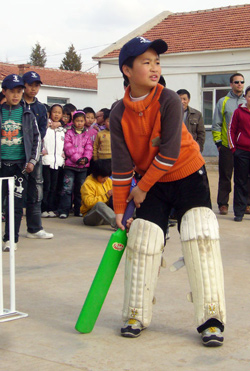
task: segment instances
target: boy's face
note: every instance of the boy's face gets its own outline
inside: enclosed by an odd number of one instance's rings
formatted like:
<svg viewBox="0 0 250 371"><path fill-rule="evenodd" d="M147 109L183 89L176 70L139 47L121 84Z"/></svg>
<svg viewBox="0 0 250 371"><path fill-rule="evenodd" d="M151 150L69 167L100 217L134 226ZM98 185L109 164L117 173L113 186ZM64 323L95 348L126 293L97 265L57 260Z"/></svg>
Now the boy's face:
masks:
<svg viewBox="0 0 250 371"><path fill-rule="evenodd" d="M81 130L84 128L85 120L86 119L82 116L80 116L74 119L74 125L76 129Z"/></svg>
<svg viewBox="0 0 250 371"><path fill-rule="evenodd" d="M85 117L86 121L85 119L85 126L89 127L94 123L95 119L95 115L92 113L87 113Z"/></svg>
<svg viewBox="0 0 250 371"><path fill-rule="evenodd" d="M250 91L248 91L245 97L247 104L248 109L250 109Z"/></svg>
<svg viewBox="0 0 250 371"><path fill-rule="evenodd" d="M110 124L109 119L108 117L105 121L105 126L107 130L109 130Z"/></svg>
<svg viewBox="0 0 250 371"><path fill-rule="evenodd" d="M125 65L123 66L123 70L124 74L128 77L131 88L131 93L133 97L139 97L148 94L157 84L160 78L161 74L161 70L159 57L157 53L156 53L154 49L149 48L146 52L136 57L133 63L133 67L131 68Z"/></svg>
<svg viewBox="0 0 250 371"><path fill-rule="evenodd" d="M21 87L15 87L17 88L9 89L2 89L3 93L4 94L6 99L6 103L11 106L18 105L20 102L22 98L23 92L23 88Z"/></svg>
<svg viewBox="0 0 250 371"><path fill-rule="evenodd" d="M31 84L25 83L24 96L30 99L34 99L37 94L38 94L40 87L41 84L38 82L34 82Z"/></svg>
<svg viewBox="0 0 250 371"><path fill-rule="evenodd" d="M98 177L97 175L97 181L103 184L104 182L105 184L105 182L109 177L108 176L104 177L99 175Z"/></svg>

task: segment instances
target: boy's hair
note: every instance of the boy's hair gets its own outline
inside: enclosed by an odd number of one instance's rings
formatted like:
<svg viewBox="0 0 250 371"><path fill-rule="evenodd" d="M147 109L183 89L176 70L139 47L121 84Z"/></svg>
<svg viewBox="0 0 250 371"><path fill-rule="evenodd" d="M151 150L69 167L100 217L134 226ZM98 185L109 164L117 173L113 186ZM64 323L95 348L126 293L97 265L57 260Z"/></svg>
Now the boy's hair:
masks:
<svg viewBox="0 0 250 371"><path fill-rule="evenodd" d="M66 103L63 107L63 108L67 108L71 111L69 112L73 112L77 110L77 109L74 105L70 103Z"/></svg>
<svg viewBox="0 0 250 371"><path fill-rule="evenodd" d="M188 97L189 100L191 96L189 92L190 91L188 91L185 89L180 89L176 92L178 95L182 95L186 94Z"/></svg>
<svg viewBox="0 0 250 371"><path fill-rule="evenodd" d="M123 64L124 65L128 66L129 68L133 68L133 64L136 57L130 57L128 58L127 58ZM127 84L128 87L129 84L129 80L127 76L122 72L122 73L124 80Z"/></svg>
<svg viewBox="0 0 250 371"><path fill-rule="evenodd" d="M166 82L163 76L164 75L161 75L158 83L165 87L166 87Z"/></svg>
<svg viewBox="0 0 250 371"><path fill-rule="evenodd" d="M247 94L250 90L250 86L248 86L245 91L245 95L247 95Z"/></svg>
<svg viewBox="0 0 250 371"><path fill-rule="evenodd" d="M83 110L85 114L89 113L93 113L95 117L95 112L92 107L85 107Z"/></svg>
<svg viewBox="0 0 250 371"><path fill-rule="evenodd" d="M99 111L103 112L103 117L104 121L109 118L111 110L106 108L102 109Z"/></svg>
<svg viewBox="0 0 250 371"><path fill-rule="evenodd" d="M51 113L53 108L56 107L60 107L62 110L63 113L63 109L61 105L59 104L54 104L50 107L49 112L49 116L51 119Z"/></svg>
<svg viewBox="0 0 250 371"><path fill-rule="evenodd" d="M72 111L68 108L70 107L67 107L63 106L63 114L70 115L71 118L71 113Z"/></svg>
<svg viewBox="0 0 250 371"><path fill-rule="evenodd" d="M230 76L230 83L234 83L233 82L234 77L239 76L241 76L244 80L244 76L240 73L234 73L234 74Z"/></svg>
<svg viewBox="0 0 250 371"><path fill-rule="evenodd" d="M95 161L94 160L92 167L92 174L95 179L99 176L104 177L111 176L111 159L99 159Z"/></svg>
<svg viewBox="0 0 250 371"><path fill-rule="evenodd" d="M82 111L75 111L74 113L73 111L72 118L73 123L75 119L79 117L84 117L85 120L85 113Z"/></svg>

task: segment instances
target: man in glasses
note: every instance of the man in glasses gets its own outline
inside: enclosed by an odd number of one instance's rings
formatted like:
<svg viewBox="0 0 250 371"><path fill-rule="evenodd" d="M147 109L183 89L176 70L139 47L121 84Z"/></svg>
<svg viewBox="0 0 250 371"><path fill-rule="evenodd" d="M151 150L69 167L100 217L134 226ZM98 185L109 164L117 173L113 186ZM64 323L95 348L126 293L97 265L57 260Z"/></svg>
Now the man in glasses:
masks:
<svg viewBox="0 0 250 371"><path fill-rule="evenodd" d="M219 154L219 179L217 201L220 214L225 216L228 212L229 200L229 195L231 191L231 181L233 169L233 155L229 148L227 136L228 127L231 119L232 114L236 108L238 108L239 104L245 103L245 99L243 94L244 90L244 76L240 73L235 73L230 78L230 85L231 89L227 95L219 100L216 106L213 119L212 130L213 138Z"/></svg>

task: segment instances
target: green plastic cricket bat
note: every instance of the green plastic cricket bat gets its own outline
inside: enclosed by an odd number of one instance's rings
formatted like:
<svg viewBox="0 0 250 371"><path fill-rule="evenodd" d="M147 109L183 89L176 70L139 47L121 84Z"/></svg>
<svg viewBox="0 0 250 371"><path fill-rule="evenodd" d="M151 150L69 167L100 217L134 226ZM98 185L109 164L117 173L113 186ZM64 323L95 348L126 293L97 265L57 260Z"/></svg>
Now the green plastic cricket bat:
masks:
<svg viewBox="0 0 250 371"><path fill-rule="evenodd" d="M99 266L85 301L75 326L76 330L82 333L90 333L93 329L107 294L121 259L127 243L127 235L126 230L119 229L112 234L109 241ZM121 224L125 226L127 221L133 214L135 206L133 200L131 200L128 205Z"/></svg>

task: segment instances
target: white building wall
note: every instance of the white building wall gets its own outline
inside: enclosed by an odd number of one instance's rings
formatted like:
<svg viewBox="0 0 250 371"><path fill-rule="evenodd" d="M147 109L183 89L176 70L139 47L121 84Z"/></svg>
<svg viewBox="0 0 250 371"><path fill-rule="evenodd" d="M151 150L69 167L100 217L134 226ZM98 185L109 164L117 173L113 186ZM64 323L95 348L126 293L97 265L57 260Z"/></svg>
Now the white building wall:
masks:
<svg viewBox="0 0 250 371"><path fill-rule="evenodd" d="M89 106L96 110L98 109L97 100L97 90L86 90L73 88L61 87L53 87L45 85L41 85L41 87L38 95L38 99L43 103L47 103L48 97L61 98L67 99L67 103L71 103L75 105L78 109L82 109L87 106Z"/></svg>
<svg viewBox="0 0 250 371"><path fill-rule="evenodd" d="M250 85L250 74L249 49L241 49L237 50L213 51L194 53L189 54L185 53L181 53L173 55L170 54L161 56L162 73L167 83L167 87L175 91L182 88L187 89L191 95L191 101L190 105L198 110L202 109L201 93L202 75L206 74L227 73L232 73L239 72L243 74L246 82L245 86ZM98 76L98 94L97 101L99 107L110 107L114 101L121 98L124 92L123 87L123 80L118 64L117 59L109 59L101 60Z"/></svg>

